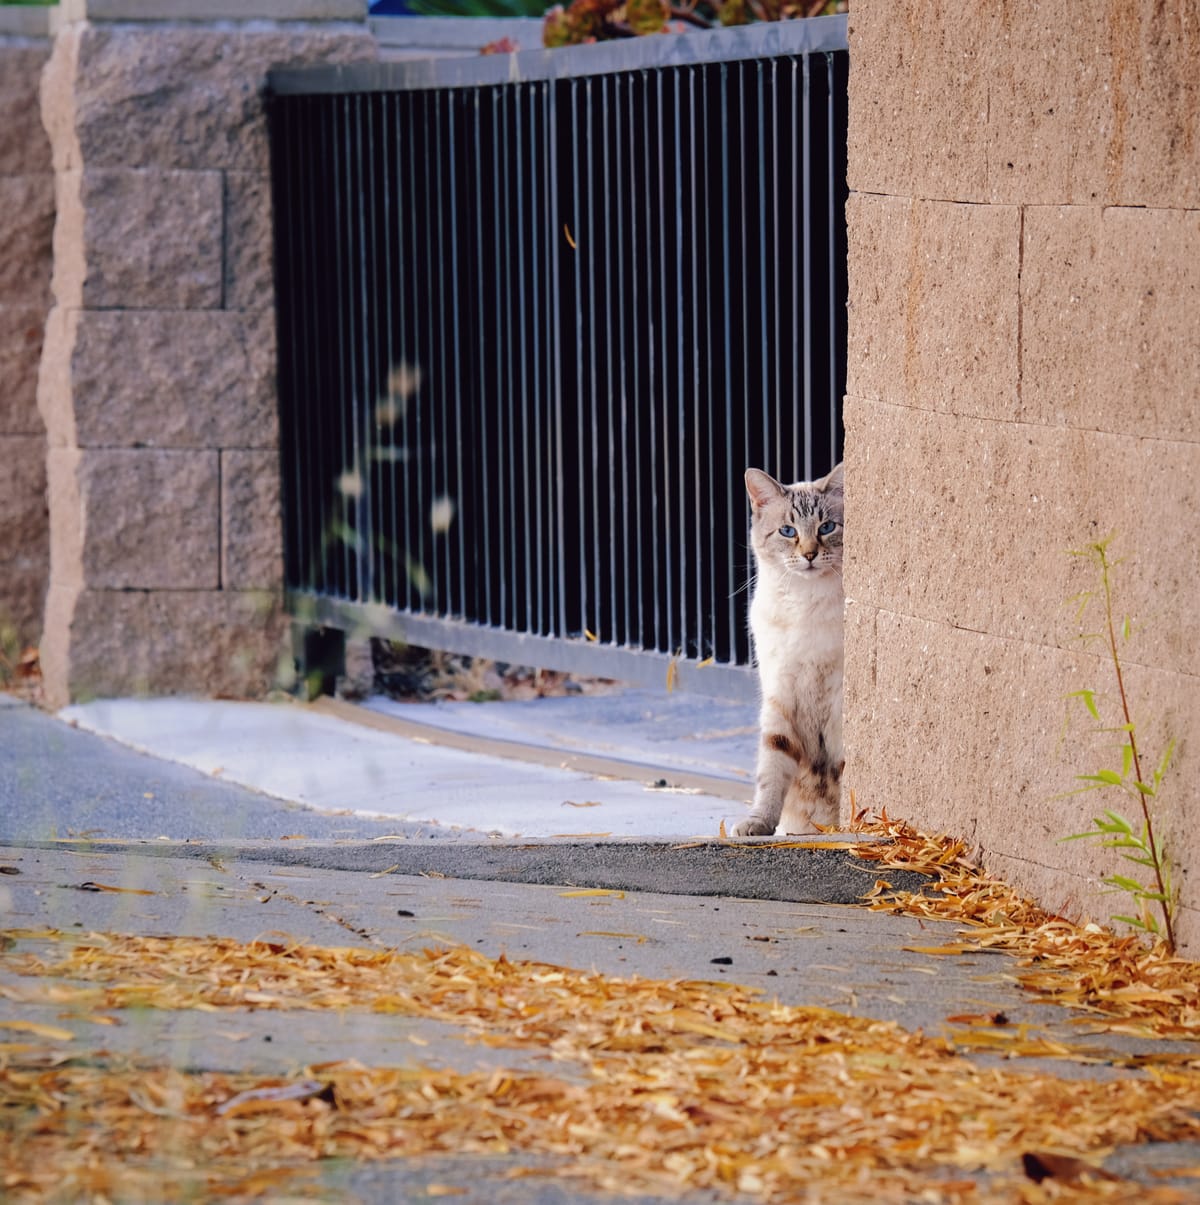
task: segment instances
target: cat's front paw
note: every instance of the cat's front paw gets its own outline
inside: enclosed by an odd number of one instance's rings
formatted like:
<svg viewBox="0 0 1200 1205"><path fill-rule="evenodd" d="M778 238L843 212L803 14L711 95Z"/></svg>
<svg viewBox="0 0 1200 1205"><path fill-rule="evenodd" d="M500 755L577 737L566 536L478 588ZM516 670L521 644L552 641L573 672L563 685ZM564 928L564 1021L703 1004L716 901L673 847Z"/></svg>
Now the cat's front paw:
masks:
<svg viewBox="0 0 1200 1205"><path fill-rule="evenodd" d="M770 836L775 833L775 825L761 818L752 815L736 823L731 830L733 837Z"/></svg>

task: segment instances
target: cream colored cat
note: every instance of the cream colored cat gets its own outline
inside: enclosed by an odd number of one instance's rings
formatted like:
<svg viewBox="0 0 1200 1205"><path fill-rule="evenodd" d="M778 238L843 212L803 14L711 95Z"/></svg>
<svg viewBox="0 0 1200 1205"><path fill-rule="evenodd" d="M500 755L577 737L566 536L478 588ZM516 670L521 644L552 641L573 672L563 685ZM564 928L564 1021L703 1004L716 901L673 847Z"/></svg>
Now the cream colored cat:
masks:
<svg viewBox="0 0 1200 1205"><path fill-rule="evenodd" d="M840 808L840 779L844 765L842 738L843 676L843 587L842 583L843 471L840 463L827 476L815 482L784 485L760 469L747 469L745 480L751 504L751 539L757 570L750 612L750 625L760 680L761 708L755 796L751 814L732 829L736 836L813 833L817 826L837 826Z"/></svg>

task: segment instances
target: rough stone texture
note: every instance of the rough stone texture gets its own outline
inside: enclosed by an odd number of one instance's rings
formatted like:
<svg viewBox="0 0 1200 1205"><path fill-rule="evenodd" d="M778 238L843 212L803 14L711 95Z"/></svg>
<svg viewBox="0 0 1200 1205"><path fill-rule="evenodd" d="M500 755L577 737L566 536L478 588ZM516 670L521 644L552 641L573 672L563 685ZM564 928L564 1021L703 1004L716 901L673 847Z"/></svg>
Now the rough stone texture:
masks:
<svg viewBox="0 0 1200 1205"><path fill-rule="evenodd" d="M24 175L33 167L31 151L44 161L45 171L49 171L49 149L41 122L38 101L39 79L49 51L49 43L8 41L0 36L0 135L0 176Z"/></svg>
<svg viewBox="0 0 1200 1205"><path fill-rule="evenodd" d="M274 323L270 311L245 312L207 311L56 310L47 325L47 368L41 380L41 404L52 442L72 442L81 447L161 447L165 448L272 447L277 443Z"/></svg>
<svg viewBox="0 0 1200 1205"><path fill-rule="evenodd" d="M1121 765L1112 735L1096 740L1083 713L1065 727L1064 695L1086 685L1114 704L1112 669L1078 636L1096 628L1096 603L1082 618L1068 599L1099 584L1093 570L1066 552L1114 533L1116 607L1134 623L1123 653L1138 726L1149 749L1177 739L1177 756L1158 810L1182 886L1180 937L1200 951L1200 894L1187 875L1200 852L1194 826L1200 636L1194 613L1200 578L1194 538L1200 490L1200 98L1200 16L1189 3L998 6L979 0L948 8L924 0L858 0L851 13L850 263L847 435L847 779L861 804L969 837L994 868L1057 909L1104 918L1125 904L1098 893L1098 879L1125 866L1095 844L1057 842L1120 798L1056 798L1079 772Z"/></svg>
<svg viewBox="0 0 1200 1205"><path fill-rule="evenodd" d="M269 687L284 656L285 621L277 595L265 592L156 590L152 591L77 590L54 585L48 594L42 660L47 705L57 708L72 700L140 694L210 694L225 697L259 697Z"/></svg>
<svg viewBox="0 0 1200 1205"><path fill-rule="evenodd" d="M225 190L225 209L224 306L231 310L274 309L270 181L266 175L246 172L226 172L224 176Z"/></svg>
<svg viewBox="0 0 1200 1205"><path fill-rule="evenodd" d="M1085 562L1067 552L1117 532L1112 554L1125 559L1116 582L1120 609L1139 620L1128 647L1131 659L1185 673L1200 674L1200 626L1195 621L1195 517L1200 509L1200 443L1135 439L1062 427L1044 428L940 414L850 398L846 402L847 441L863 471L850 486L855 538L845 577L847 594L889 610L1002 636L1073 648L1081 631L1070 599L1096 584Z"/></svg>
<svg viewBox="0 0 1200 1205"><path fill-rule="evenodd" d="M375 43L363 26L245 28L237 33L205 26L76 25L60 33L55 50L56 70L70 77L74 92L68 118L66 100L57 103L49 122L72 125L72 137L55 141L55 166L60 170L78 168L82 162L93 168L216 169L264 174L270 169L262 95L267 71L285 66L375 60Z"/></svg>
<svg viewBox="0 0 1200 1205"><path fill-rule="evenodd" d="M850 198L847 211L850 280L869 282L869 287L854 290L848 366L847 393L926 408L993 417L1015 417L1018 410L1018 287L1021 254L1020 213L1016 208L954 204L855 194Z"/></svg>
<svg viewBox="0 0 1200 1205"><path fill-rule="evenodd" d="M46 311L43 305L12 305L0 303L0 434L44 435L44 426L37 409L37 383ZM45 267L48 275L49 265L48 258Z"/></svg>
<svg viewBox="0 0 1200 1205"><path fill-rule="evenodd" d="M35 642L40 632L42 603L46 587L48 556L47 492L44 435L0 435L0 463L3 467L4 488L0 489L0 565L4 565L2 589L0 593L0 628L12 625L22 643Z"/></svg>
<svg viewBox="0 0 1200 1205"><path fill-rule="evenodd" d="M0 257L0 300L10 303L49 304L49 275L46 269L50 259L55 212L54 184L49 172L39 172L24 175L0 176L0 246L6 250Z"/></svg>
<svg viewBox="0 0 1200 1205"><path fill-rule="evenodd" d="M850 13L850 45L856 68L851 77L850 187L863 191L930 198L1034 204L1149 204L1196 208L1200 201L1200 27L1194 5L1182 0L1156 5L1113 5L1102 0L998 6L987 0L967 0L950 7L930 0L859 0Z"/></svg>
<svg viewBox="0 0 1200 1205"><path fill-rule="evenodd" d="M78 494L83 516L82 566L86 585L100 589L204 590L219 587L218 455L217 451L87 450L78 453Z"/></svg>
<svg viewBox="0 0 1200 1205"><path fill-rule="evenodd" d="M221 453L221 583L223 588L235 590L253 589L280 590L283 582L282 529L279 458L276 452L229 450Z"/></svg>
<svg viewBox="0 0 1200 1205"><path fill-rule="evenodd" d="M847 610L847 678L854 682L856 715L869 739L859 736L847 765L847 780L859 806L888 811L969 838L989 868L1020 884L1047 908L1070 915L1107 917L1117 907L1098 881L1120 867L1116 856L1083 842L1060 843L1063 836L1086 830L1099 806L1122 806L1095 794L1061 797L1076 786L1074 775L1121 764L1111 735L1098 737L1083 708L1072 708L1063 695L1084 686L1104 692L1098 703L1115 723L1110 667L1094 656L979 633L853 604ZM1147 752L1161 753L1168 733L1186 747L1200 741L1200 715L1193 704L1199 684L1195 677L1130 665L1128 678ZM1159 803L1160 831L1178 867L1196 866L1200 845L1192 818L1200 802L1200 789L1191 775L1170 773ZM1181 930L1194 958L1200 951L1200 928L1190 907ZM1183 875L1184 903L1194 900L1194 889Z"/></svg>
<svg viewBox="0 0 1200 1205"><path fill-rule="evenodd" d="M982 200L988 191L988 138L989 80L994 67L989 51L996 41L1000 17L990 0L964 0L950 8L930 0L862 0L852 5L848 20L850 54L854 67L850 74L850 124L848 146L848 185L861 192L957 200Z"/></svg>
<svg viewBox="0 0 1200 1205"><path fill-rule="evenodd" d="M41 659L47 698L53 706L81 693L201 691L258 694L269 687L283 629L279 613L281 562L268 148L263 98L267 73L272 67L376 58L362 3L337 0L326 22L275 20L300 11L271 0L268 13L226 2L185 5L168 21L161 6L113 0L67 8L41 83L41 108L55 166L54 297L38 379L37 404L48 428L52 574Z"/></svg>
<svg viewBox="0 0 1200 1205"><path fill-rule="evenodd" d="M47 500L44 427L37 410L37 372L50 293L52 237L55 212L55 193L49 145L38 112L38 80L50 49L48 40L0 34L0 466L0 626L11 626L22 644L35 643L40 635L42 606L49 570Z"/></svg>
<svg viewBox="0 0 1200 1205"><path fill-rule="evenodd" d="M54 230L54 296L58 305L71 308L182 309L215 309L221 306L223 288L222 243L223 188L221 174L212 172L118 170L59 173L60 218ZM62 195L77 190L79 200Z"/></svg>
<svg viewBox="0 0 1200 1205"><path fill-rule="evenodd" d="M1196 406L1200 361L1200 212L1157 209L1074 207L1032 207L1026 210L1021 300L1025 320L1022 337L1022 417L1031 422L1084 426L1148 437L1200 441L1200 407Z"/></svg>

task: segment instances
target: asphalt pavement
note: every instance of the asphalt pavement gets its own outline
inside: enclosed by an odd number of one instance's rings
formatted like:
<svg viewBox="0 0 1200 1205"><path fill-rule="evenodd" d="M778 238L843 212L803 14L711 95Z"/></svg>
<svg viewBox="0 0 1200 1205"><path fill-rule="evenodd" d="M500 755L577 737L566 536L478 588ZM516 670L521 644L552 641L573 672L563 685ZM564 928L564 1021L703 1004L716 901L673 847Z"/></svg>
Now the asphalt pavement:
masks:
<svg viewBox="0 0 1200 1205"><path fill-rule="evenodd" d="M70 1016L49 1000L23 999L31 981L15 972L7 955L47 949L46 930L249 940L270 934L317 945L412 950L460 943L488 954L629 976L742 983L786 1004L813 1005L888 1021L935 1036L953 1029L948 1017L1002 1012L1012 1024L1089 1049L1091 1062L1022 1060L1020 1068L1093 1078L1137 1074L1105 1065L1108 1054L1137 1052L1138 1041L1107 1035L1081 1040L1066 1009L1034 1004L1016 987L1007 955L978 952L949 959L907 948L951 942L955 926L874 912L854 902L875 884L876 869L826 840L788 849L680 832L624 837L490 836L478 829L308 806L131 748L20 704L0 704L0 928L16 935L8 951L0 945L0 1021L70 1028L73 1049L195 1069L290 1075L314 1064L353 1059L368 1065L420 1064L460 1069L520 1066L536 1055L467 1043L453 1025L348 1008L325 1012L116 1010L115 1026L98 1017ZM522 1157L461 1157L322 1168L317 1187L327 1200L416 1200L451 1176L467 1202L570 1201L581 1197L551 1180L506 1180ZM1163 1169L1200 1160L1196 1148L1161 1145L1123 1149L1114 1158L1122 1173L1159 1185ZM675 773L711 774L713 766L675 765L648 779L635 757L626 777L654 800L654 783ZM556 817L587 773L542 762L542 769L562 776L551 791ZM491 752L488 775L523 774L530 763ZM484 755L445 745L440 751L463 764ZM921 887L921 876L887 873L894 886ZM1155 1042L1155 1051L1193 1052L1192 1044ZM712 1198L695 1193L669 1198L697 1204ZM376 730L390 742L412 741L394 731Z"/></svg>

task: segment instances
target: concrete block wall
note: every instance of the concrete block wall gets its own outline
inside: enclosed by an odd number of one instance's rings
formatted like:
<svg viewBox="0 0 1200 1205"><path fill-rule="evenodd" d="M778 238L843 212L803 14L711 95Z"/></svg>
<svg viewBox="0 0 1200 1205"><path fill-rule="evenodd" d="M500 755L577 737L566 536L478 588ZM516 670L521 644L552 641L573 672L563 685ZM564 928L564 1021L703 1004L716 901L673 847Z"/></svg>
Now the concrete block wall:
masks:
<svg viewBox="0 0 1200 1205"><path fill-rule="evenodd" d="M49 444L50 576L41 649L46 701L54 707L79 697L145 692L259 695L269 688L284 644L268 153L262 90L271 67L376 58L363 0L248 0L166 0L150 8L137 0L71 0L63 6L41 89L41 113L53 153L54 228L52 298L41 361L38 401Z"/></svg>
<svg viewBox="0 0 1200 1205"><path fill-rule="evenodd" d="M1106 805L1136 815L1137 801L1094 795L1059 798L1078 773L1121 764L1113 737L1095 738L1081 709L1069 711L1064 695L1094 687L1116 723L1112 669L1082 642L1073 596L1098 582L1068 551L1115 532L1117 607L1134 620L1125 663L1145 746L1160 751L1169 735L1179 747L1158 808L1181 888L1180 935L1192 956L1200 950L1200 835L1191 819L1200 811L1200 621L1200 558L1196 550L1200 483L1200 9L1185 0L1148 5L1101 3L997 5L988 0L857 0L851 10L849 367L846 402L848 507L846 776L859 804L970 838L990 866L1059 911L1105 919L1128 903L1100 893L1099 878L1128 866L1088 842L1060 843Z"/></svg>
<svg viewBox="0 0 1200 1205"><path fill-rule="evenodd" d="M0 7L0 248L0 483L0 640L14 639L19 646L37 644L49 569L44 425L36 407L37 378L45 318L50 299L51 241L54 222L54 183L49 142L40 122L37 83L51 48L47 11Z"/></svg>

